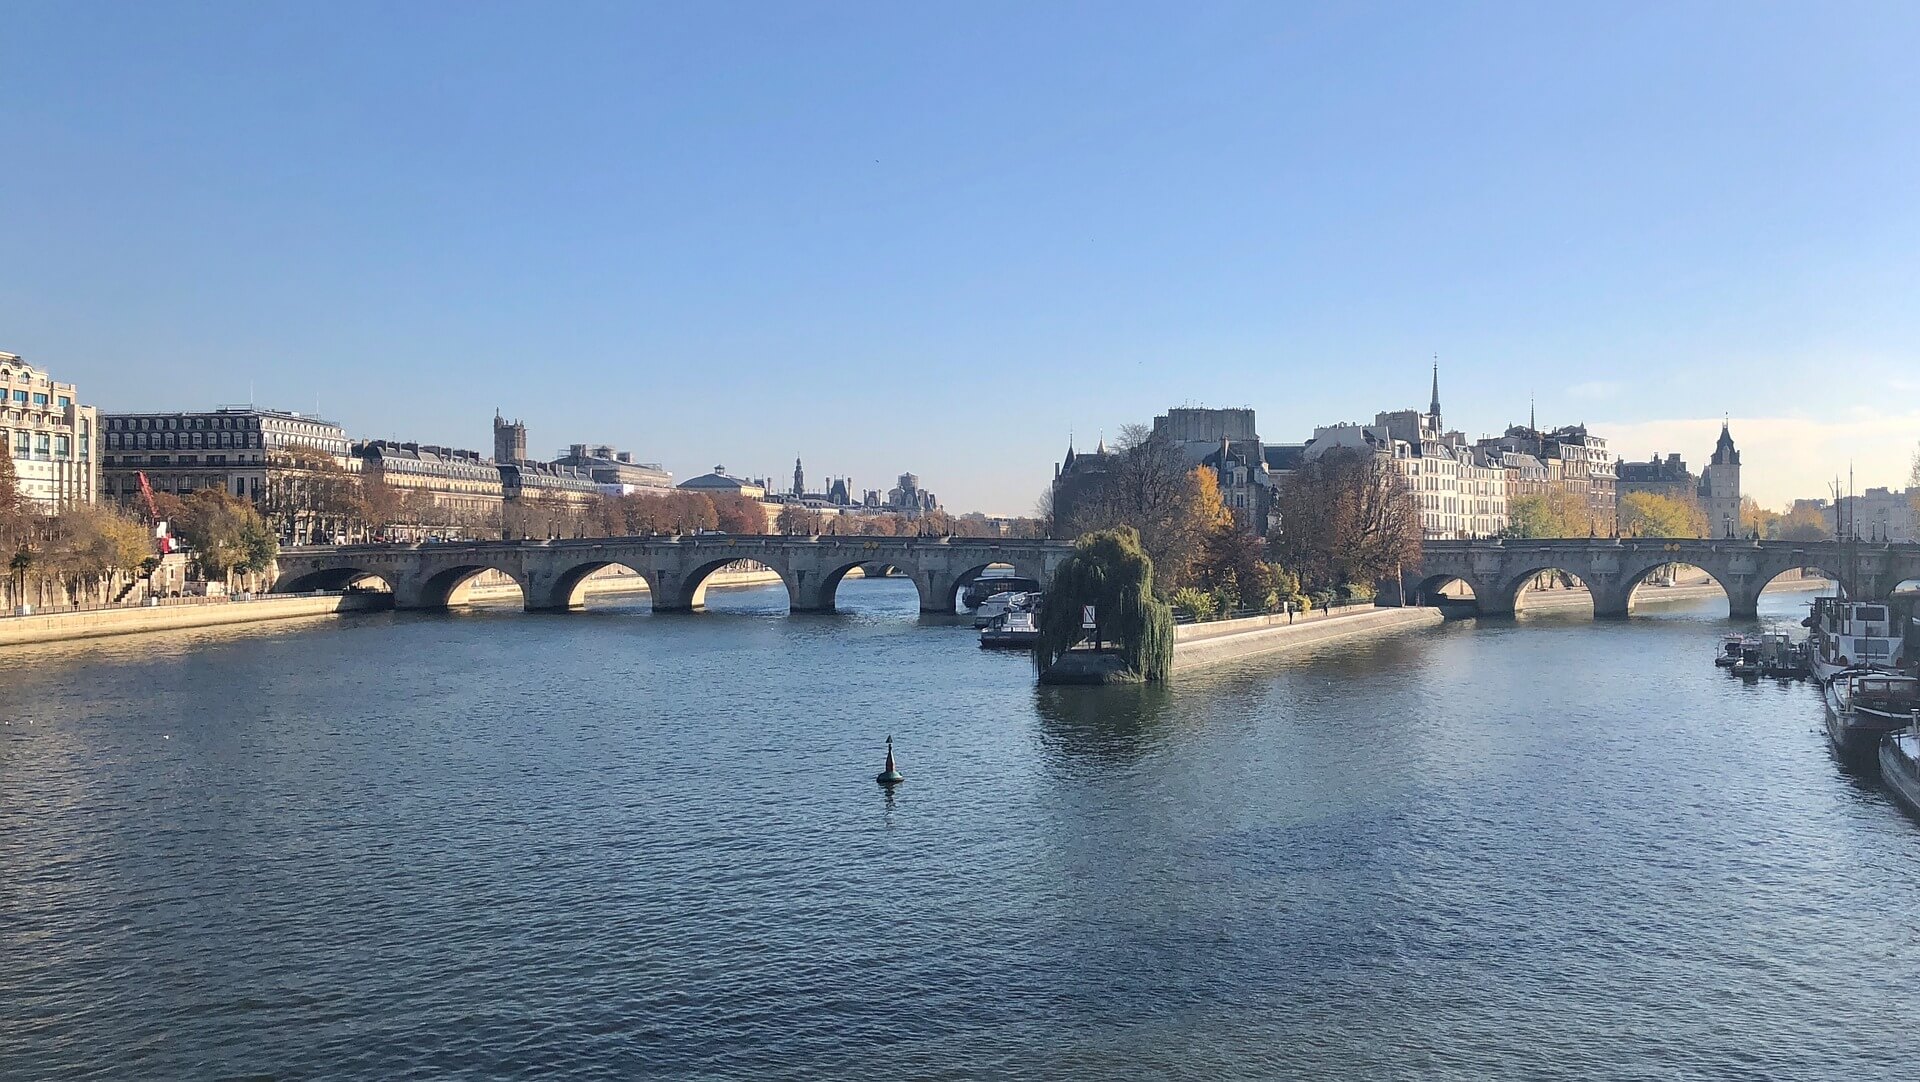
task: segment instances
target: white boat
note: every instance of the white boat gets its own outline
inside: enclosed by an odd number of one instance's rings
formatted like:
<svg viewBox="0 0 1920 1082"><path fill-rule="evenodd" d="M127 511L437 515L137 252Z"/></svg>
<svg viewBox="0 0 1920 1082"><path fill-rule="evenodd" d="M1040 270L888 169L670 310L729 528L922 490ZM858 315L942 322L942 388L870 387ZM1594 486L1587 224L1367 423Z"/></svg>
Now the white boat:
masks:
<svg viewBox="0 0 1920 1082"><path fill-rule="evenodd" d="M1827 731L1833 746L1843 757L1858 762L1872 762L1883 737L1911 725L1916 710L1920 710L1920 678L1874 669L1847 669L1837 673L1823 687L1827 708Z"/></svg>
<svg viewBox="0 0 1920 1082"><path fill-rule="evenodd" d="M980 646L987 648L1029 648L1040 636L1034 613L1026 611L1008 611L995 618L988 626L980 631Z"/></svg>
<svg viewBox="0 0 1920 1082"><path fill-rule="evenodd" d="M1895 797L1910 813L1920 816L1920 715L1916 715L1915 721L1906 729L1888 735L1881 744L1878 755L1882 779Z"/></svg>
<svg viewBox="0 0 1920 1082"><path fill-rule="evenodd" d="M1903 658L1903 641L1890 606L1883 602L1862 602L1833 597L1815 598L1812 614L1806 622L1810 630L1810 666L1814 676L1825 684L1844 671L1861 668L1891 670L1898 668Z"/></svg>
<svg viewBox="0 0 1920 1082"><path fill-rule="evenodd" d="M1032 600L1036 595L1024 592L1004 592L991 596L981 603L974 613L974 621L976 628L985 628L996 618L1010 612L1032 611Z"/></svg>

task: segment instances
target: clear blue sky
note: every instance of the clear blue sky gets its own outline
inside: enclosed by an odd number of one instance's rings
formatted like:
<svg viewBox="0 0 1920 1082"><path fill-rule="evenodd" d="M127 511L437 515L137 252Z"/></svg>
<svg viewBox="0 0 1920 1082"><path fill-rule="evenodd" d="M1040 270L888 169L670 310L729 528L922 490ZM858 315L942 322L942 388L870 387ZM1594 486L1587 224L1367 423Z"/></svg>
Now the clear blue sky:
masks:
<svg viewBox="0 0 1920 1082"><path fill-rule="evenodd" d="M525 417L538 450L577 440L617 442L686 476L722 461L736 472L847 473L875 488L911 468L952 507L1017 513L1032 507L1072 429L1083 443L1175 404L1253 405L1269 442L1304 440L1313 425L1424 402L1429 358L1439 354L1448 419L1475 435L1524 418L1531 390L1543 421L1608 424L1626 455L1675 450L1702 461L1724 412L1747 454L1748 489L1776 503L1857 460L1862 484L1900 482L1920 428L1920 6L1892 5L970 5L28 4L0 2L0 346L48 367L104 409L193 407L244 400L324 412L354 432L487 448L494 407Z"/></svg>

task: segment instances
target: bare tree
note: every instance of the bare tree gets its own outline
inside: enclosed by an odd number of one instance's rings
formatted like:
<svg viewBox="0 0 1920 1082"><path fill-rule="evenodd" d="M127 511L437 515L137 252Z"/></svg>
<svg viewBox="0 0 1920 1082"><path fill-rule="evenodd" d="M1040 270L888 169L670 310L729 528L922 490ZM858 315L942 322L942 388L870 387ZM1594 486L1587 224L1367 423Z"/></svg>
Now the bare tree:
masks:
<svg viewBox="0 0 1920 1082"><path fill-rule="evenodd" d="M1129 525L1139 533L1141 545L1153 563L1155 589L1166 593L1187 583L1206 531L1199 515L1200 494L1190 464L1170 438L1146 425L1134 424L1121 429L1114 469L1102 476L1092 478L1076 496L1071 509L1055 527L1064 537Z"/></svg>
<svg viewBox="0 0 1920 1082"><path fill-rule="evenodd" d="M1298 570L1314 587L1332 588L1347 583L1370 585L1404 567L1418 567L1422 529L1414 498L1399 470L1383 457L1357 449L1332 450L1293 473L1275 496L1279 525L1272 539L1274 553L1281 565Z"/></svg>

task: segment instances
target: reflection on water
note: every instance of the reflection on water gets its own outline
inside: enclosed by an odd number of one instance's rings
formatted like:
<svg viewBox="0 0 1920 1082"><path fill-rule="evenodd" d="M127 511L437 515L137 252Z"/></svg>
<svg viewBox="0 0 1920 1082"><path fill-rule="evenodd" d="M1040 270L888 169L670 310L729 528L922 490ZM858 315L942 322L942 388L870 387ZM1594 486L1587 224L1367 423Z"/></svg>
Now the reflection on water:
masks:
<svg viewBox="0 0 1920 1082"><path fill-rule="evenodd" d="M981 650L963 621L919 617L910 583L850 581L836 616L788 618L783 590L714 591L708 614L652 617L643 597L593 599L586 614L384 614L263 629L101 640L0 656L0 1077L792 1076L1025 1077L1903 1077L1910 1065L1890 1009L1920 986L1920 833L1872 783L1839 774L1819 737L1819 700L1806 684L1743 683L1710 666L1725 608L1705 603L1623 623L1568 613L1472 622L1188 674L1175 687L1036 688L1025 656ZM873 784L891 733L908 781L892 792ZM1786 627L1804 611L1792 596L1767 601L1767 619Z"/></svg>
<svg viewBox="0 0 1920 1082"><path fill-rule="evenodd" d="M1036 685L1033 689L1033 708L1040 722L1038 737L1049 754L1062 760L1085 756L1100 760L1129 760L1138 758L1157 740L1156 730L1167 710L1173 690L1161 685L1118 685L1070 688L1052 685Z"/></svg>

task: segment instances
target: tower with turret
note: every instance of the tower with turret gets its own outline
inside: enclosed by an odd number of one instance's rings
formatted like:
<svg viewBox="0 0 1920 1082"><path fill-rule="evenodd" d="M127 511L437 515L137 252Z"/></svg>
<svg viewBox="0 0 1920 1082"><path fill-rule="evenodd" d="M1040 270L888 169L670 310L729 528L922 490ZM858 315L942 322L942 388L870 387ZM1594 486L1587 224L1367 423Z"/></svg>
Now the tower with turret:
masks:
<svg viewBox="0 0 1920 1082"><path fill-rule="evenodd" d="M493 420L494 458L497 463L511 464L527 461L527 430L525 424L517 419L510 421L505 420L498 409Z"/></svg>
<svg viewBox="0 0 1920 1082"><path fill-rule="evenodd" d="M1710 462L1703 470L1698 489L1699 502L1706 515L1711 536L1719 538L1739 536L1741 528L1740 458L1725 420Z"/></svg>

